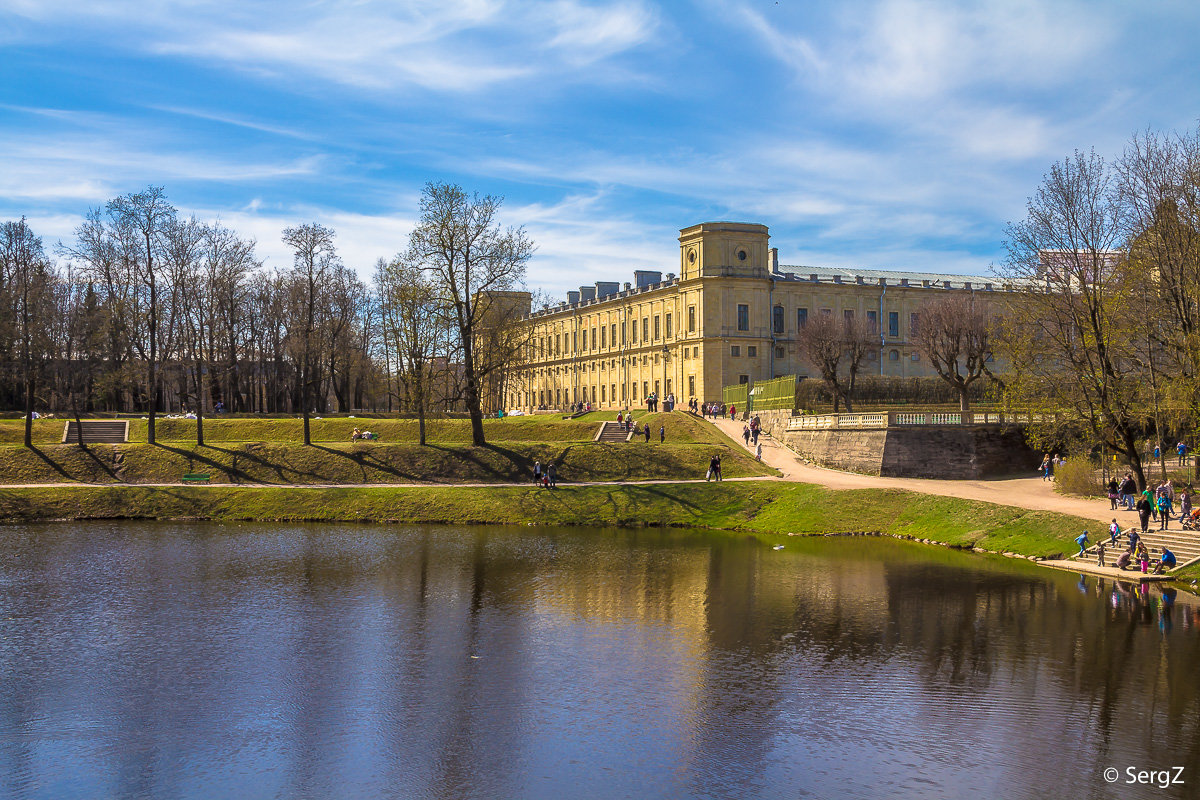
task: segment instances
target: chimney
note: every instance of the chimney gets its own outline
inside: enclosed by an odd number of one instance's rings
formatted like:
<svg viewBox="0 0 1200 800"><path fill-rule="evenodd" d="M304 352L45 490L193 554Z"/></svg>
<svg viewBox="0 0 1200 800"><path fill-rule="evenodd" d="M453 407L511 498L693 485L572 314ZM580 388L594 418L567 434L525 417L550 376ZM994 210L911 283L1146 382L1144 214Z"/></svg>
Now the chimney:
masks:
<svg viewBox="0 0 1200 800"><path fill-rule="evenodd" d="M582 286L578 288L580 296L583 301L590 301L596 299L596 286Z"/></svg>
<svg viewBox="0 0 1200 800"><path fill-rule="evenodd" d="M634 271L634 282L639 289L651 285L658 284L662 278L662 273L658 271L640 270Z"/></svg>
<svg viewBox="0 0 1200 800"><path fill-rule="evenodd" d="M573 305L580 302L580 291L567 291L568 298L568 302Z"/></svg>
<svg viewBox="0 0 1200 800"><path fill-rule="evenodd" d="M773 247L769 249L769 267L771 272L778 272L779 267L778 254L778 248Z"/></svg>
<svg viewBox="0 0 1200 800"><path fill-rule="evenodd" d="M596 282L595 286L596 296L599 299L616 294L619 288L619 284L616 282Z"/></svg>

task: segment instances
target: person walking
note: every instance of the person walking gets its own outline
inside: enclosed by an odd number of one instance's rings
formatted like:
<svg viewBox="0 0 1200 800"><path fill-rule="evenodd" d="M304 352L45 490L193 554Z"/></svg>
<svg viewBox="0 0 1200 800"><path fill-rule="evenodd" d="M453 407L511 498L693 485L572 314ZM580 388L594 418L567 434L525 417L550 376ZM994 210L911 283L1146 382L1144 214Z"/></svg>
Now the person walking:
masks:
<svg viewBox="0 0 1200 800"><path fill-rule="evenodd" d="M1119 496L1119 486L1114 475L1114 477L1110 479L1107 485L1107 493L1110 500L1110 510L1116 510Z"/></svg>
<svg viewBox="0 0 1200 800"><path fill-rule="evenodd" d="M665 442L665 425L660 425L659 433L660 439L660 443Z"/></svg>
<svg viewBox="0 0 1200 800"><path fill-rule="evenodd" d="M756 459L761 462L762 458L762 444L760 443L756 445L755 452Z"/></svg>
<svg viewBox="0 0 1200 800"><path fill-rule="evenodd" d="M1136 483L1130 473L1127 473L1120 485L1119 490L1123 504L1127 510L1133 511L1134 507L1136 491Z"/></svg>
<svg viewBox="0 0 1200 800"><path fill-rule="evenodd" d="M1080 547L1079 557L1083 557L1086 551L1086 547L1089 542L1089 537L1088 532L1086 529L1082 534L1073 541Z"/></svg>
<svg viewBox="0 0 1200 800"><path fill-rule="evenodd" d="M715 455L710 458L709 468L705 478L706 482L712 479L718 479L719 463L719 459L717 455Z"/></svg>
<svg viewBox="0 0 1200 800"><path fill-rule="evenodd" d="M534 467L533 466L534 480L535 484L541 483L542 466L540 462L535 460Z"/></svg>
<svg viewBox="0 0 1200 800"><path fill-rule="evenodd" d="M1115 517L1113 519L1109 527L1110 537L1110 543L1113 547L1116 545L1119 536L1121 532L1120 527Z"/></svg>
<svg viewBox="0 0 1200 800"><path fill-rule="evenodd" d="M719 482L723 480L722 471L722 467L720 454L717 454L716 459L716 478Z"/></svg>
<svg viewBox="0 0 1200 800"><path fill-rule="evenodd" d="M651 433L650 426L648 422L644 425L644 438L646 443L650 442Z"/></svg>
<svg viewBox="0 0 1200 800"><path fill-rule="evenodd" d="M1140 525L1140 529L1143 534L1148 532L1152 506L1145 493L1138 500L1136 507L1139 517ZM1131 533L1130 537L1132 542L1134 534Z"/></svg>
<svg viewBox="0 0 1200 800"><path fill-rule="evenodd" d="M1050 480L1050 456L1047 452L1044 456L1039 468L1042 473L1042 478L1044 482Z"/></svg>
<svg viewBox="0 0 1200 800"><path fill-rule="evenodd" d="M1186 461L1187 445L1182 440L1177 443L1176 447L1178 458L1178 466L1184 466Z"/></svg>
<svg viewBox="0 0 1200 800"><path fill-rule="evenodd" d="M554 461L547 463L545 470L548 479L549 489L556 489L556 481L557 471Z"/></svg>
<svg viewBox="0 0 1200 800"><path fill-rule="evenodd" d="M1171 499L1168 493L1164 492L1159 496L1158 501L1159 514L1161 525L1160 530L1168 530L1172 507Z"/></svg>
<svg viewBox="0 0 1200 800"><path fill-rule="evenodd" d="M750 446L751 431L748 425L744 425L743 428L742 437L744 441L746 448Z"/></svg>

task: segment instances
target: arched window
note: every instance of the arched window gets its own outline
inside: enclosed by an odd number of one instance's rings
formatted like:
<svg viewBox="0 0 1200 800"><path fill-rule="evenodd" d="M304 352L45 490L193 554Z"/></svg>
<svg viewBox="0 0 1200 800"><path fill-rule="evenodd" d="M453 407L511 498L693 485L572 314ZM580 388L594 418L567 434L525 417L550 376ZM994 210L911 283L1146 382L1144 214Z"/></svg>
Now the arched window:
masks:
<svg viewBox="0 0 1200 800"><path fill-rule="evenodd" d="M899 351L895 350L891 350L889 353L889 361L899 361L900 357Z"/></svg>

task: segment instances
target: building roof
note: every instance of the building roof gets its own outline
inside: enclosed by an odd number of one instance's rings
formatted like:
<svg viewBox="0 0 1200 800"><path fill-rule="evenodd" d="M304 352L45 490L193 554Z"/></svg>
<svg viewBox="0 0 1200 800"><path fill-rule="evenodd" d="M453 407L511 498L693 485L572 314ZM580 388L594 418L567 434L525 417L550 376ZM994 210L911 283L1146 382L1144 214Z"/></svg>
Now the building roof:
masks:
<svg viewBox="0 0 1200 800"><path fill-rule="evenodd" d="M808 281L815 275L820 282L831 282L840 277L844 283L858 283L858 278L863 278L863 283L878 284L880 279L885 279L889 285L898 285L902 279L907 279L910 285L922 286L926 280L932 284L943 284L947 281L960 287L967 283L977 286L990 283L998 287L1008 282L1004 279L993 275L977 274L953 274L856 268L824 267L780 264L778 268L778 274L794 279Z"/></svg>

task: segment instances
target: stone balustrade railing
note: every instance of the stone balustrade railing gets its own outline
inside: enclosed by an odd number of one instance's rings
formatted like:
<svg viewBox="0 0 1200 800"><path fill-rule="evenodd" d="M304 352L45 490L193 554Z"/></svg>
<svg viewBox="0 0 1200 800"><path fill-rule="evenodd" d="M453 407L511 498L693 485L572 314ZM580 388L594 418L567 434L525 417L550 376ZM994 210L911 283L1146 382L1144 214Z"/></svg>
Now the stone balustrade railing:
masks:
<svg viewBox="0 0 1200 800"><path fill-rule="evenodd" d="M794 416L787 422L787 430L864 429L881 429L914 426L949 426L1015 424L1026 424L1043 421L1054 416L1049 414L1022 412L1000 412L891 411L857 414L835 414Z"/></svg>

